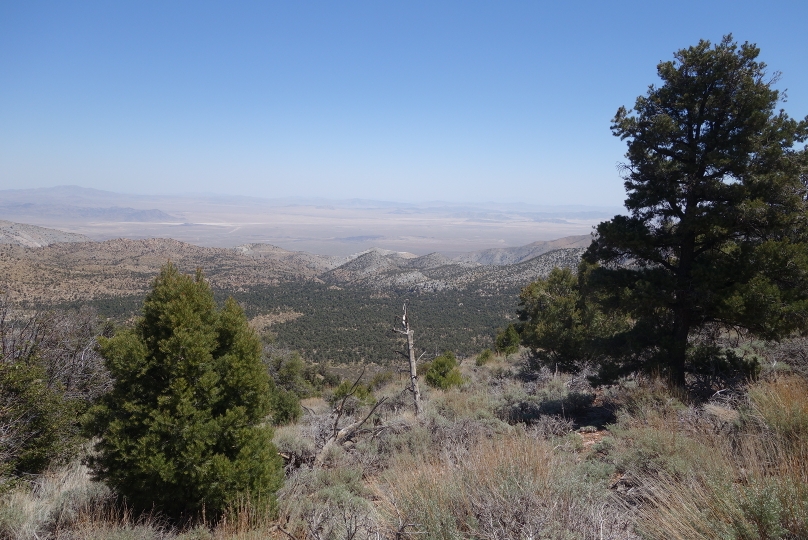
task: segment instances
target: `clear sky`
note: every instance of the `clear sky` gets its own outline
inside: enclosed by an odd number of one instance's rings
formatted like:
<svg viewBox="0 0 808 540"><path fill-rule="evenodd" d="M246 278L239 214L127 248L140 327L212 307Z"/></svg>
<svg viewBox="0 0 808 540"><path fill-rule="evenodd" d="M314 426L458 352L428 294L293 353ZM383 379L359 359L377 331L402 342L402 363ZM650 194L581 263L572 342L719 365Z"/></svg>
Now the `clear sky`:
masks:
<svg viewBox="0 0 808 540"><path fill-rule="evenodd" d="M609 134L610 121L619 105L629 105L656 80L655 65L678 49L732 32L737 40L758 43L763 61L784 74L777 88L789 88L786 110L795 118L808 115L808 5L806 1L547 2L465 1L295 1L217 2L164 0L83 2L0 1L0 189L71 184L131 193L207 192L271 197L290 196L356 197L408 201L521 201L539 204L621 205L625 194L615 166L623 158L624 144Z"/></svg>

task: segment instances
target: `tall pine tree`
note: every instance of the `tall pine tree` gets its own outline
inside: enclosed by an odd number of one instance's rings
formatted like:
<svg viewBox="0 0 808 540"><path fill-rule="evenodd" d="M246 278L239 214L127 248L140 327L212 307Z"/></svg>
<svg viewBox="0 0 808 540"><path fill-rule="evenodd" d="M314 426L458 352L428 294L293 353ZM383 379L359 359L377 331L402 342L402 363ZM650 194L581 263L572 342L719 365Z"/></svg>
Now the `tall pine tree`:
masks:
<svg viewBox="0 0 808 540"><path fill-rule="evenodd" d="M270 380L260 358L261 344L250 328L240 307L231 298L218 310L211 290L198 270L195 278L180 274L176 267L168 263L161 271L145 301L142 316L132 329L120 332L113 338L100 340L102 353L115 380L114 387L90 412L89 431L99 438L92 464L95 473L137 509L157 509L173 518L191 519L204 508L208 515L216 515L238 499L247 498L259 503L271 504L276 490L282 485L282 467L272 442L272 429L264 421L271 407Z"/></svg>
<svg viewBox="0 0 808 540"><path fill-rule="evenodd" d="M808 137L808 119L797 122L777 107L783 97L771 86L777 76L766 75L766 65L758 61L759 48L747 43L738 46L729 35L713 47L708 40L674 54L674 60L658 64L661 86L651 86L646 95L638 97L632 113L622 106L613 120L612 132L629 143L624 174L628 214L600 224L584 259L600 264L587 281L590 297L597 298L604 311L620 312L635 323L614 337L601 358L602 375L610 377L645 367L666 371L675 383L682 385L695 357L693 336L698 332L731 328L770 340L808 329L808 263L807 164L806 150L793 147Z"/></svg>

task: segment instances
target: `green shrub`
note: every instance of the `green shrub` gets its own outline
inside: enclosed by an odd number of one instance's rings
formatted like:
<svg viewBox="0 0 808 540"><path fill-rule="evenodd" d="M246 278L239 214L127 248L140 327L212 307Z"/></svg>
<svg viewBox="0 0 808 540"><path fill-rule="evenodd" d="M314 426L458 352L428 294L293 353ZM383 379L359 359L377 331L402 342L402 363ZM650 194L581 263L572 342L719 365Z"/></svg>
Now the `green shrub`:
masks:
<svg viewBox="0 0 808 540"><path fill-rule="evenodd" d="M393 381L395 376L393 372L389 370L385 370L387 371L382 371L374 375L369 384L370 387L375 390L379 389Z"/></svg>
<svg viewBox="0 0 808 540"><path fill-rule="evenodd" d="M463 378L459 370L455 355L452 352L448 351L436 358L425 367L426 371L425 380L427 384L433 387L443 389L447 389L454 386L459 386L463 384Z"/></svg>
<svg viewBox="0 0 808 540"><path fill-rule="evenodd" d="M687 359L690 372L697 376L717 381L739 376L748 380L757 380L762 370L763 357L749 347L741 347L733 349L723 348L713 344L700 344L688 348Z"/></svg>
<svg viewBox="0 0 808 540"><path fill-rule="evenodd" d="M181 274L171 263L162 269L144 303L143 315L132 329L121 332L112 338L100 340L101 350L116 384L88 414L88 433L99 438L91 465L96 474L138 510L156 509L172 517L191 518L203 510L214 517L241 497L269 505L282 482L282 464L271 441L273 429L263 422L270 410L272 396L269 378L260 358L261 346L239 306L231 298L218 310L211 290L198 270L195 279Z"/></svg>
<svg viewBox="0 0 808 540"><path fill-rule="evenodd" d="M483 366L489 362L493 358L493 354L491 350L486 348L478 355L475 361L475 365L479 367Z"/></svg>
<svg viewBox="0 0 808 540"><path fill-rule="evenodd" d="M334 390L329 400L328 401L332 406L339 402L353 391L352 397L363 404L370 404L376 401L370 384L358 383L354 388L354 383L344 380Z"/></svg>
<svg viewBox="0 0 808 540"><path fill-rule="evenodd" d="M276 388L272 395L271 412L274 425L278 426L296 423L302 415L302 409L299 397L293 392L285 390L281 388Z"/></svg>
<svg viewBox="0 0 808 540"><path fill-rule="evenodd" d="M338 377L327 370L324 365L307 362L298 352L273 351L265 359L269 372L277 387L293 392L301 399L317 396L327 387L335 386L340 382Z"/></svg>
<svg viewBox="0 0 808 540"><path fill-rule="evenodd" d="M306 377L306 364L298 353L293 352L289 354L282 354L271 356L268 360L270 373L277 387L286 391L295 393L300 399L305 398L316 394L316 389Z"/></svg>

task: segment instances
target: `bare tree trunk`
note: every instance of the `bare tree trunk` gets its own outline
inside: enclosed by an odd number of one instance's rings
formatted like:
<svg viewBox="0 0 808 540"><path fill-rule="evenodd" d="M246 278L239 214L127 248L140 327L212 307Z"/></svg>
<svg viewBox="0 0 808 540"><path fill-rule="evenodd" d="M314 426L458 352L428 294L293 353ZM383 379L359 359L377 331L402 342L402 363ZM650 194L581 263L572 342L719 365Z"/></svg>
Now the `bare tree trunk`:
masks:
<svg viewBox="0 0 808 540"><path fill-rule="evenodd" d="M673 338L670 353L670 371L671 382L675 385L681 388L686 388L685 366L686 362L688 338L690 327L690 314L687 308L680 308L676 310L674 321Z"/></svg>
<svg viewBox="0 0 808 540"><path fill-rule="evenodd" d="M407 336L407 346L408 350L406 356L409 362L410 374L410 385L409 389L413 394L416 417L420 417L423 411L420 392L418 383L417 368L417 360L415 356L414 339L414 331L410 328L407 307L405 302L403 309L402 325L404 329L400 330L394 328L393 331Z"/></svg>
<svg viewBox="0 0 808 540"><path fill-rule="evenodd" d="M355 435L360 428L364 425L373 413L385 400L383 397L371 410L366 417L350 424L341 429L336 430L336 421L335 424L335 432L327 441L315 458L314 463L314 467L321 468L324 464L329 452L332 447L341 445Z"/></svg>
<svg viewBox="0 0 808 540"><path fill-rule="evenodd" d="M414 334L413 330L409 328L409 324L407 322L407 336L408 354L410 371L411 387L411 391L413 392L416 417L420 417L423 411L422 408L420 392L418 382L417 370L414 346Z"/></svg>

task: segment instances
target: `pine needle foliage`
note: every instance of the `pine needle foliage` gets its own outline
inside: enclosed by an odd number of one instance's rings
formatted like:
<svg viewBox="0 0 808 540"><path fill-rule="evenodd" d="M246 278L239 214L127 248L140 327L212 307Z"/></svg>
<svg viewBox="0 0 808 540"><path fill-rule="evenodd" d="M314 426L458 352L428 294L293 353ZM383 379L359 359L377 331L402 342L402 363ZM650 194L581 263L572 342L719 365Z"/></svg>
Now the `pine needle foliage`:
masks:
<svg viewBox="0 0 808 540"><path fill-rule="evenodd" d="M133 328L101 341L99 346L116 384L89 413L88 431L99 438L91 465L96 475L139 510L157 510L174 519L192 519L204 511L206 516L217 516L231 504L246 499L270 506L282 480L281 464L272 442L272 428L264 422L272 402L270 379L261 361L261 345L235 300L229 299L220 310L200 271L193 277L182 274L170 263L163 267L144 303L142 315Z"/></svg>

